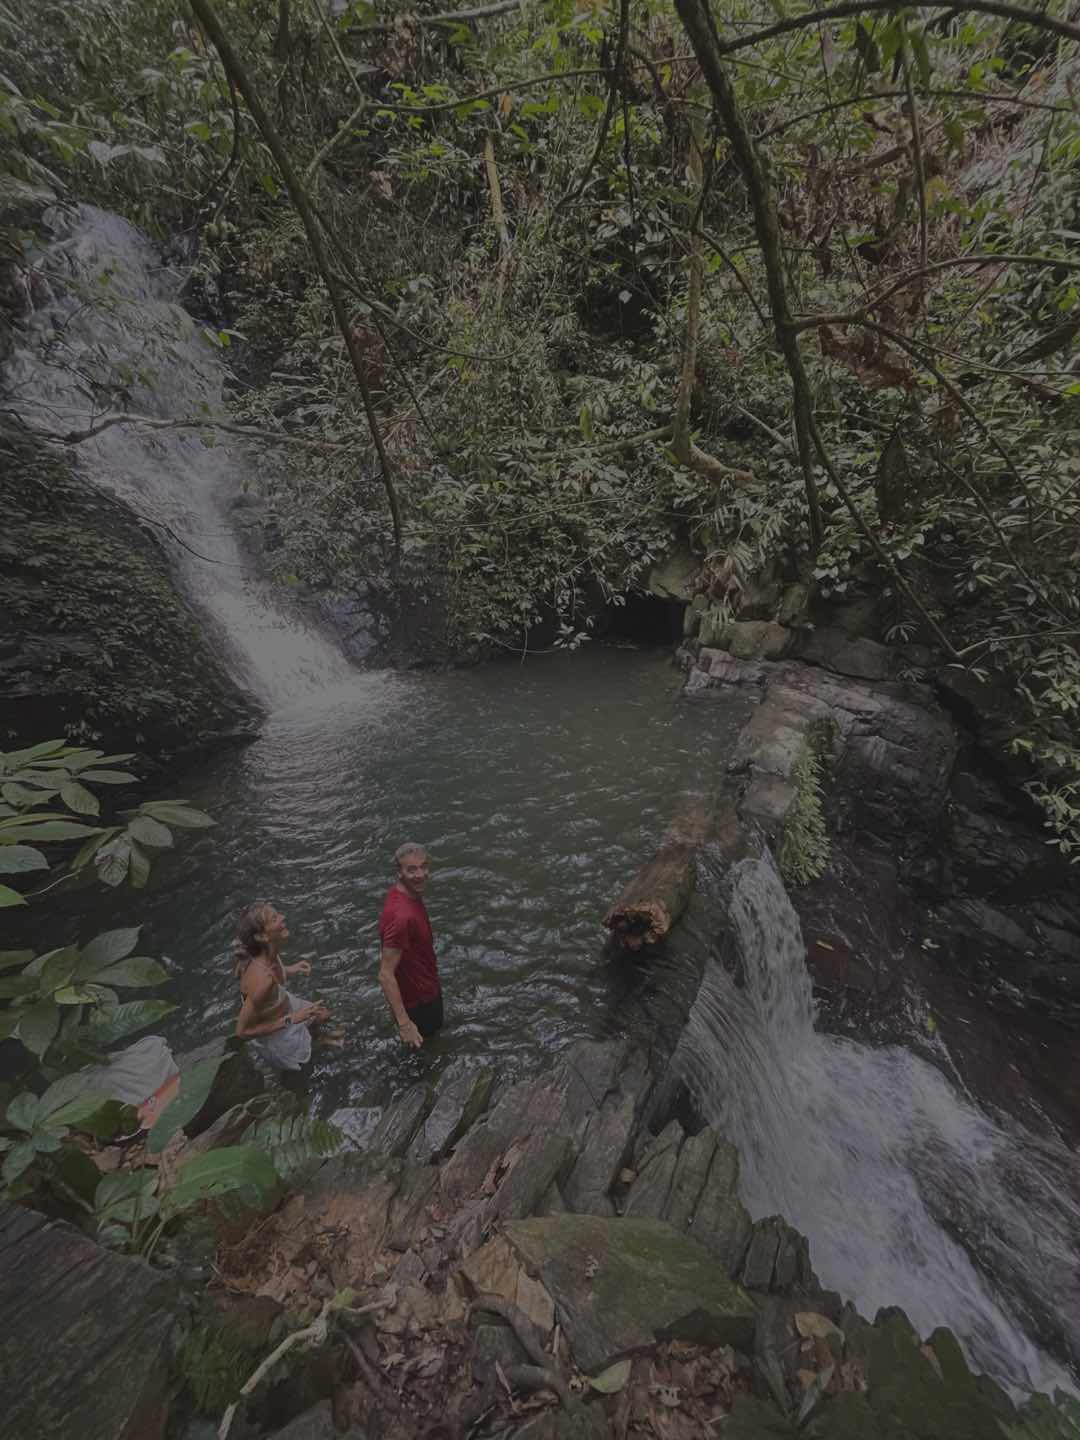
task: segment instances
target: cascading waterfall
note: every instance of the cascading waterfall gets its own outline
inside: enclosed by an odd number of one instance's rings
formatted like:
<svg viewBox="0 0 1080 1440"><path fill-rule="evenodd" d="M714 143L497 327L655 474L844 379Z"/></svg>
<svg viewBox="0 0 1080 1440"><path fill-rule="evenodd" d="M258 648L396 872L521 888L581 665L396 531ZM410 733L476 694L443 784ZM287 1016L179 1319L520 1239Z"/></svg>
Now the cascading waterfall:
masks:
<svg viewBox="0 0 1080 1440"><path fill-rule="evenodd" d="M51 298L30 317L23 342L3 370L3 387L10 407L36 429L59 435L89 429L109 410L167 419L223 417L225 368L207 333L177 303L182 276L165 264L147 238L120 217L89 206L49 212L47 219L54 237L40 264ZM357 674L338 649L279 601L269 584L255 577L230 520L230 507L242 492L247 462L187 431L115 425L79 445L76 453L88 476L154 526L169 551L178 580L191 602L204 614L235 678L272 710L350 681Z"/></svg>
<svg viewBox="0 0 1080 1440"><path fill-rule="evenodd" d="M799 923L772 860L768 855L741 860L713 882L721 887L737 955L733 973L711 958L678 1055L703 1114L735 1143L740 1155L742 1196L755 1219L776 1212L808 1236L818 1277L871 1316L882 1306L900 1305L922 1334L945 1324L958 1334L976 1366L1021 1391L1069 1383L1063 1371L1025 1333L1025 1329L1077 1363L1078 1337L1067 1321L1080 1313L1074 1254L1080 1221L1075 1159L1065 1150L994 1122L962 1098L939 1070L901 1046L874 1047L815 1032L812 994ZM994 1271L992 1286L977 1259Z"/></svg>

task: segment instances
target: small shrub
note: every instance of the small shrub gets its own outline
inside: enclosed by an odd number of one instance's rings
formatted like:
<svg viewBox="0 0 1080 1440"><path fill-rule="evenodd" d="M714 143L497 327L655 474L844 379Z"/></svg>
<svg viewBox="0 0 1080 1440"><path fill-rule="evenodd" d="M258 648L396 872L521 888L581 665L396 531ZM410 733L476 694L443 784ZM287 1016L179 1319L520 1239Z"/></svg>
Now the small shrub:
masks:
<svg viewBox="0 0 1080 1440"><path fill-rule="evenodd" d="M822 806L821 761L813 749L807 745L794 766L793 777L797 787L797 800L794 810L787 823L780 849L779 864L785 882L791 885L805 885L822 874L828 863L830 847Z"/></svg>

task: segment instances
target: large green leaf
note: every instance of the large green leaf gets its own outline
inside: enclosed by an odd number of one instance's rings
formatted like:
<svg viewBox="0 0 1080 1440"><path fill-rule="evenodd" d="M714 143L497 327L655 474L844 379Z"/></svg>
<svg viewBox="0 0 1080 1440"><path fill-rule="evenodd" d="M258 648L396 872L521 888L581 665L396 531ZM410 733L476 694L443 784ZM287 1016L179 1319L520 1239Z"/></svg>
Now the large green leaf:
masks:
<svg viewBox="0 0 1080 1440"><path fill-rule="evenodd" d="M158 1180L157 1174L129 1170L113 1172L102 1177L95 1192L94 1205L99 1222L116 1221L131 1226L156 1216L159 1207L155 1192Z"/></svg>
<svg viewBox="0 0 1080 1440"><path fill-rule="evenodd" d="M35 993L39 990L39 982L33 976L19 975L18 976L0 977L0 1000L11 999Z"/></svg>
<svg viewBox="0 0 1080 1440"><path fill-rule="evenodd" d="M215 825L215 821L208 815L179 801L146 802L140 809L144 814L148 814L165 824L179 828L205 828Z"/></svg>
<svg viewBox="0 0 1080 1440"><path fill-rule="evenodd" d="M100 810L100 803L93 793L80 783L75 781L70 781L61 786L60 793L62 799L69 808L76 813L84 815L98 815Z"/></svg>
<svg viewBox="0 0 1080 1440"><path fill-rule="evenodd" d="M151 866L150 861L145 853L133 840L130 844L130 873L131 883L134 888L140 889L145 886L149 877Z"/></svg>
<svg viewBox="0 0 1080 1440"><path fill-rule="evenodd" d="M329 1122L303 1115L272 1119L253 1123L242 1137L242 1143L254 1144L268 1152L279 1178L288 1179L313 1161L335 1153L340 1149L343 1141L342 1132Z"/></svg>
<svg viewBox="0 0 1080 1440"><path fill-rule="evenodd" d="M202 1200L243 1189L249 1189L261 1197L271 1194L278 1183L278 1178L269 1156L255 1145L240 1145L216 1149L195 1158L181 1169L178 1183L164 1198L164 1209L171 1214L180 1213Z"/></svg>
<svg viewBox="0 0 1080 1440"><path fill-rule="evenodd" d="M137 783L137 777L125 772L106 770L89 769L81 772L81 778L86 781L102 784L120 785L124 784Z"/></svg>
<svg viewBox="0 0 1080 1440"><path fill-rule="evenodd" d="M10 771L17 770L40 759L55 755L66 747L66 741L61 739L41 742L25 749L0 754L0 769Z"/></svg>
<svg viewBox="0 0 1080 1440"><path fill-rule="evenodd" d="M40 977L42 992L49 993L68 984L74 974L79 961L78 951L73 947L68 947L52 954L40 970Z"/></svg>
<svg viewBox="0 0 1080 1440"><path fill-rule="evenodd" d="M93 1123L101 1116L102 1112L118 1104L106 1094L101 1092L87 1091L84 1095L72 1100L55 1111L48 1118L46 1129L57 1129L69 1127L79 1129L88 1129L94 1134L100 1133L100 1126Z"/></svg>
<svg viewBox="0 0 1080 1440"><path fill-rule="evenodd" d="M0 873L12 874L49 868L49 861L37 848L16 843L12 845L0 845Z"/></svg>
<svg viewBox="0 0 1080 1440"><path fill-rule="evenodd" d="M44 1056L55 1037L60 1021L60 1009L50 998L38 1002L22 1011L18 1028L18 1038L24 1046L40 1059Z"/></svg>
<svg viewBox="0 0 1080 1440"><path fill-rule="evenodd" d="M6 1123L10 1126L30 1134L37 1122L39 1111L39 1099L30 1092L22 1092L8 1103L6 1111Z"/></svg>
<svg viewBox="0 0 1080 1440"><path fill-rule="evenodd" d="M0 885L0 908L8 908L19 905L23 905L27 903L25 897L10 887L4 885Z"/></svg>
<svg viewBox="0 0 1080 1440"><path fill-rule="evenodd" d="M112 887L116 887L122 884L127 875L130 863L131 851L131 843L126 834L119 834L100 848L93 859L98 875L102 882Z"/></svg>
<svg viewBox="0 0 1080 1440"><path fill-rule="evenodd" d="M154 848L165 848L173 845L173 838L170 830L163 824L149 815L139 814L129 823L128 830L131 836L139 842Z"/></svg>
<svg viewBox="0 0 1080 1440"><path fill-rule="evenodd" d="M59 819L40 819L34 816L29 816L17 821L4 822L9 834L15 834L19 843L26 840L41 842L75 839L84 839L97 833L98 827L92 827L76 822Z"/></svg>
<svg viewBox="0 0 1080 1440"><path fill-rule="evenodd" d="M168 979L168 974L158 962L150 957L142 956L134 956L122 961L96 974L94 980L99 984L124 988L139 988L160 984Z"/></svg>
<svg viewBox="0 0 1080 1440"><path fill-rule="evenodd" d="M151 1154L160 1152L175 1133L181 1129L198 1114L210 1093L216 1075L222 1063L232 1057L224 1055L208 1058L182 1072L178 1093L162 1112L149 1132L146 1144L147 1151Z"/></svg>
<svg viewBox="0 0 1080 1440"><path fill-rule="evenodd" d="M36 1153L34 1145L29 1139L17 1144L8 1151L4 1158L4 1162L0 1176L5 1184L10 1186L33 1163Z"/></svg>
<svg viewBox="0 0 1080 1440"><path fill-rule="evenodd" d="M109 966L131 954L138 940L142 926L135 926L107 931L95 936L82 950L77 973L80 979L90 979Z"/></svg>
<svg viewBox="0 0 1080 1440"><path fill-rule="evenodd" d="M43 952L36 956L25 968L25 974L29 976L41 977L47 966L51 965L60 957L78 957L78 947L70 946Z"/></svg>

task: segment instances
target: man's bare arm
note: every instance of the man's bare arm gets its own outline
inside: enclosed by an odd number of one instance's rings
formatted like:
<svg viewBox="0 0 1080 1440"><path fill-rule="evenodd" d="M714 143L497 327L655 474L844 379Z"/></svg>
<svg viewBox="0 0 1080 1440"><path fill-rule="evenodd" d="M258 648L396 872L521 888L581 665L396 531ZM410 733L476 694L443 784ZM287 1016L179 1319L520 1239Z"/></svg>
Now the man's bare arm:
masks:
<svg viewBox="0 0 1080 1440"><path fill-rule="evenodd" d="M422 1044L422 1039L416 1026L410 1019L402 1001L396 973L402 952L398 949L384 947L381 952L379 976L381 986L397 1023L403 1042L418 1049Z"/></svg>

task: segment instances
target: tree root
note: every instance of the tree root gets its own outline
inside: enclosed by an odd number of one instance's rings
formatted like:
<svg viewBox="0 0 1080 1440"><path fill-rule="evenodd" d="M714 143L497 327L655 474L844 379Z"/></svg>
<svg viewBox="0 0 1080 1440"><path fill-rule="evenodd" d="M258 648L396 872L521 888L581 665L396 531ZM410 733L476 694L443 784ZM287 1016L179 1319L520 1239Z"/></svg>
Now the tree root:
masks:
<svg viewBox="0 0 1080 1440"><path fill-rule="evenodd" d="M537 1338L533 1324L520 1308L511 1301L497 1295L482 1295L475 1299L470 1308L470 1315L478 1311L489 1312L502 1318L510 1327L532 1364L511 1366L504 1372L508 1383L514 1388L532 1390L548 1389L556 1395L565 1409L573 1410L574 1402L569 1387L558 1371L556 1359L545 1351Z"/></svg>

